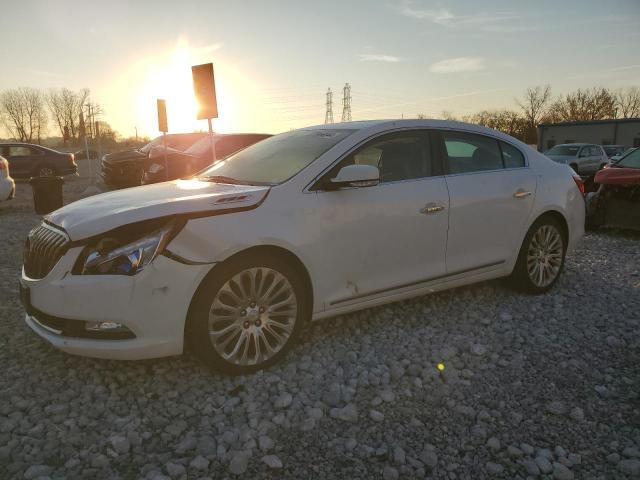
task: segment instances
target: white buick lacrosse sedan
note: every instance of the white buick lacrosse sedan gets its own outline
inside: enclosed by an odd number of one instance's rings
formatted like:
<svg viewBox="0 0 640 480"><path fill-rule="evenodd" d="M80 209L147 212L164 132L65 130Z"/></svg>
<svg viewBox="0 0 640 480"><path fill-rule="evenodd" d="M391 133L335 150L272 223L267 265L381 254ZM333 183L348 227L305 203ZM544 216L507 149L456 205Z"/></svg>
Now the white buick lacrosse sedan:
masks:
<svg viewBox="0 0 640 480"><path fill-rule="evenodd" d="M50 214L27 236L20 290L29 327L56 347L71 353L112 359L139 359L180 354L187 344L212 367L235 374L252 372L276 362L293 346L305 322L507 275L515 286L534 294L549 290L562 271L566 254L582 237L585 211L580 181L568 166L556 163L511 137L483 127L449 121L397 120L343 123L296 130L266 139L204 170L194 178L107 193L75 202Z"/></svg>

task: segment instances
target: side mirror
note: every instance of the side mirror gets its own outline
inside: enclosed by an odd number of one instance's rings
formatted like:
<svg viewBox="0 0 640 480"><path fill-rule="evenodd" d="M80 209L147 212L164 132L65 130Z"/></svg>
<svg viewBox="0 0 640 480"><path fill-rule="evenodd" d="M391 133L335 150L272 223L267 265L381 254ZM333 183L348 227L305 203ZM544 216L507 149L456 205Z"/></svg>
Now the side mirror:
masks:
<svg viewBox="0 0 640 480"><path fill-rule="evenodd" d="M347 187L365 187L374 186L379 183L379 170L377 167L369 165L356 165L349 165L341 168L336 177L331 179L328 183L327 187L330 189L337 189Z"/></svg>

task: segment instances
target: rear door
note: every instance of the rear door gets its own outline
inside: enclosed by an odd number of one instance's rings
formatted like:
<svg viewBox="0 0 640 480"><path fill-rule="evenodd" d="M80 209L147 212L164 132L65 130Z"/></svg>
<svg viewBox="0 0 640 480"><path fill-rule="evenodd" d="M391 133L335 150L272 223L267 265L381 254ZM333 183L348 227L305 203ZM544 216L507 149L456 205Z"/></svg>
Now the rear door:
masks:
<svg viewBox="0 0 640 480"><path fill-rule="evenodd" d="M442 130L440 144L446 170L446 180L450 197L449 220L446 261L448 275L499 268L517 254L525 232L527 220L533 204L536 188L536 177L528 167L523 153L515 146L488 136L463 132Z"/></svg>

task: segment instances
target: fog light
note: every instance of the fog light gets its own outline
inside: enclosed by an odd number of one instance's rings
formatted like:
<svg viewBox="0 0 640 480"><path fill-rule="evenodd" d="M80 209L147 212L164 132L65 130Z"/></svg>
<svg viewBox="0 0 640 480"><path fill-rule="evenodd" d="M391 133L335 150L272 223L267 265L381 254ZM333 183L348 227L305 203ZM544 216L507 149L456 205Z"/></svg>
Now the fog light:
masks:
<svg viewBox="0 0 640 480"><path fill-rule="evenodd" d="M112 322L85 322L85 330L95 332L109 332L125 331L129 330L120 323Z"/></svg>

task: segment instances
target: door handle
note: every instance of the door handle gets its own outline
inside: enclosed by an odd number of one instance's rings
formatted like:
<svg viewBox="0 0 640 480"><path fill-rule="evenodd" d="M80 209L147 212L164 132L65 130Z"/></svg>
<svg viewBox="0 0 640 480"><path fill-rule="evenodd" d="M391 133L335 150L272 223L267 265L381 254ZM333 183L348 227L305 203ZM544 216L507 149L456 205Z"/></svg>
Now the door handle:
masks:
<svg viewBox="0 0 640 480"><path fill-rule="evenodd" d="M430 214L434 214L444 210L445 207L441 205L438 205L434 203L430 203L426 205L421 209L420 208L420 213L426 215Z"/></svg>
<svg viewBox="0 0 640 480"><path fill-rule="evenodd" d="M521 199L519 198L524 198L529 196L533 193L530 191L526 191L522 189L519 189L512 195L516 198Z"/></svg>

